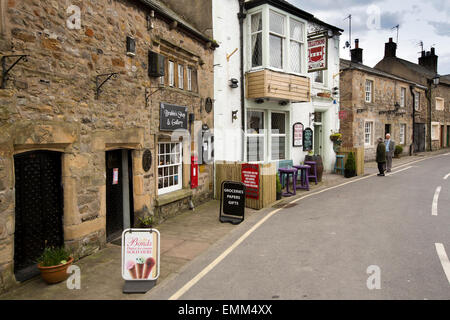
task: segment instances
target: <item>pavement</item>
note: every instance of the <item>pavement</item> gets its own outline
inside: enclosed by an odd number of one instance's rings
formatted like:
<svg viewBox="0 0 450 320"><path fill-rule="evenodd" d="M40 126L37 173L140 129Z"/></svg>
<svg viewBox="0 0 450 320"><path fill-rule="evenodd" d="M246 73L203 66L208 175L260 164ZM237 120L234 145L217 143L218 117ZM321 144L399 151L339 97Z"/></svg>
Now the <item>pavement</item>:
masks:
<svg viewBox="0 0 450 320"><path fill-rule="evenodd" d="M103 249L94 254L74 262L81 269L81 290L69 290L65 282L53 285L47 285L38 277L22 283L16 288L0 296L0 300L18 300L22 299L43 300L75 300L112 299L116 300L145 299L165 299L169 297L157 293L162 292L181 279L187 280L190 276L194 276L195 266L203 265L256 225L272 211L273 207L267 208L259 211L246 208L245 221L237 226L220 223L218 219L219 209L219 204L218 200L212 200L192 210L188 210L177 216L166 221L160 225L154 227L161 232L161 256L160 275L156 287L146 294L123 294L122 290L124 282L121 276L121 247L110 243ZM361 177L346 179L340 175L324 173L323 181L317 185L312 183L310 191L298 191L296 197L285 198L272 205L277 208L309 194L330 188ZM449 151L442 150L393 160L393 167L404 165L410 162L444 153ZM365 177L376 172L376 163L366 163ZM235 298L252 299L250 292L248 296L231 296ZM221 295L210 294L206 297L220 299ZM310 205L317 210L317 204L323 202L317 201Z"/></svg>

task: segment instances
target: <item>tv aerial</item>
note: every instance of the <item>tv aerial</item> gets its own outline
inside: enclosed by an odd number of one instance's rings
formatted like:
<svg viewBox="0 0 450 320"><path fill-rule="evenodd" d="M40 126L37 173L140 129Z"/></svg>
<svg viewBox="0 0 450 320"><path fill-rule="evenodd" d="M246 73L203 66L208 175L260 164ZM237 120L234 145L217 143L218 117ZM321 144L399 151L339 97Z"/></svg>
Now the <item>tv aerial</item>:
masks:
<svg viewBox="0 0 450 320"><path fill-rule="evenodd" d="M349 48L351 48L351 43L352 27L352 16L350 13L349 16L347 16L344 20L344 21L348 19L349 21L349 40L345 42L345 44L344 49Z"/></svg>

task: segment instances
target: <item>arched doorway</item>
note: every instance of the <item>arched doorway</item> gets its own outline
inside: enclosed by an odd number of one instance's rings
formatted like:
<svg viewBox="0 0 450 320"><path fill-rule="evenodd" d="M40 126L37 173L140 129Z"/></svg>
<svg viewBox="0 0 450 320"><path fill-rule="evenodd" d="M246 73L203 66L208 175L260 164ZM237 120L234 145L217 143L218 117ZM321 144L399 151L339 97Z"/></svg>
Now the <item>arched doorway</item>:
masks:
<svg viewBox="0 0 450 320"><path fill-rule="evenodd" d="M42 253L45 247L60 246L64 244L63 229L63 199L61 167L61 153L49 151L32 151L14 156L15 179L15 223L14 246L14 271L17 281L23 281L35 276L38 272L36 265L36 260Z"/></svg>

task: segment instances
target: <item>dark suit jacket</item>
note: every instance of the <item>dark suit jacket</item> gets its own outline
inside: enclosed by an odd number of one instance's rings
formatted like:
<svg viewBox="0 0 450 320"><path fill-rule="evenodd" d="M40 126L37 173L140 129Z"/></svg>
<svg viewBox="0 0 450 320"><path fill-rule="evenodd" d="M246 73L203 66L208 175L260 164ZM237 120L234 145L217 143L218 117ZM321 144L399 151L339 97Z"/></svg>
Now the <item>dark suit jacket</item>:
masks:
<svg viewBox="0 0 450 320"><path fill-rule="evenodd" d="M389 146L389 152L385 155L391 157L395 156L394 155L395 147L395 143L391 138ZM385 143L387 143L387 140L385 140Z"/></svg>

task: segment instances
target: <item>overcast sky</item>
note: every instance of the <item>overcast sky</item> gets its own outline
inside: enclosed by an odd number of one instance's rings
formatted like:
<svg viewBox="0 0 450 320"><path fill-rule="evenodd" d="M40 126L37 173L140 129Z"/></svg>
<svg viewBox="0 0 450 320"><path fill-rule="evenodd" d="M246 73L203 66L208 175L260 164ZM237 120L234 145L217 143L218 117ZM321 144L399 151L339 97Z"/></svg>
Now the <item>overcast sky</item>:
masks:
<svg viewBox="0 0 450 320"><path fill-rule="evenodd" d="M341 37L341 58L349 59L349 49L342 49L349 38L349 27L348 20L343 21L348 15L352 14L352 47L354 47L354 39L360 38L360 47L364 49L363 54L363 63L372 67L384 57L384 44L391 36L396 42L397 32L393 27L399 24L400 26L397 56L417 64L421 49L419 42L423 41L425 51L429 51L431 46L436 47L436 53L439 57L438 62L438 74L450 74L450 0L413 0L409 1L391 0L317 0L313 1L301 0L286 0L298 7L313 14L321 20L345 30ZM379 19L375 18L379 12Z"/></svg>

